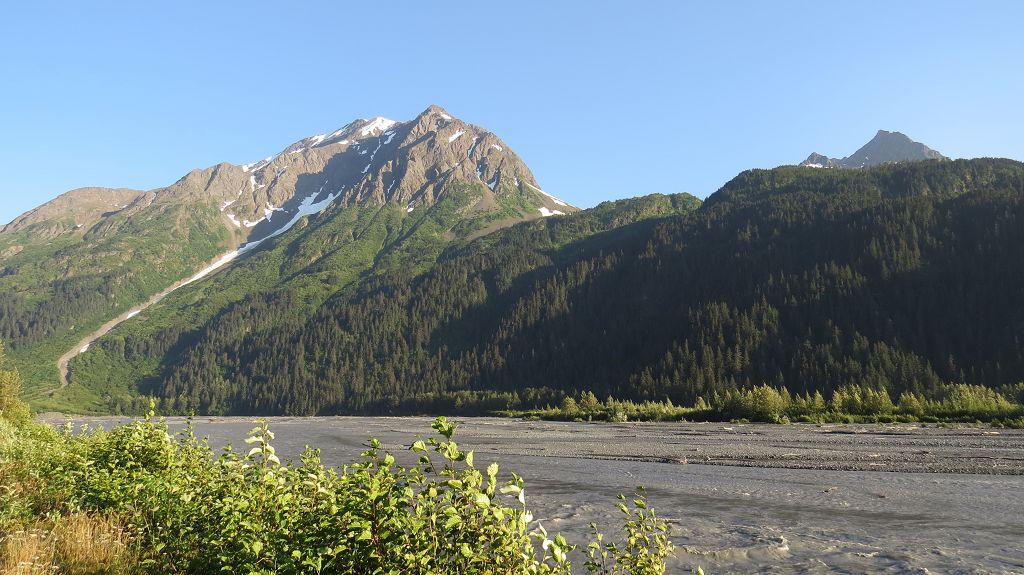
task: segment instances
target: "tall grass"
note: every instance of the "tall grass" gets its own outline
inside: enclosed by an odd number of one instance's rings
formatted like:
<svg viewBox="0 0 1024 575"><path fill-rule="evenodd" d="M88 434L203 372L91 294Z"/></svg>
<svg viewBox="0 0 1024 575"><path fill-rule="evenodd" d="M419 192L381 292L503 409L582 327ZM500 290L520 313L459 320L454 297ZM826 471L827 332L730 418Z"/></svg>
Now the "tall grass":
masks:
<svg viewBox="0 0 1024 575"><path fill-rule="evenodd" d="M57 573L72 575L91 575L107 573L128 574L138 572L139 556L138 541L131 529L122 526L116 519L82 513L75 513L65 516L46 519L4 535L0 549L0 575L20 575Z"/></svg>

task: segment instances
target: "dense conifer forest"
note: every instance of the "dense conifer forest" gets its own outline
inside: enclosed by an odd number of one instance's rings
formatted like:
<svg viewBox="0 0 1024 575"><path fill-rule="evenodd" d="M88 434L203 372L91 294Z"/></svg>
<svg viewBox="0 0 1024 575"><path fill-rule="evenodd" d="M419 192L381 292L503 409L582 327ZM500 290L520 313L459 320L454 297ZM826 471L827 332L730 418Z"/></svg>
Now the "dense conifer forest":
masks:
<svg viewBox="0 0 1024 575"><path fill-rule="evenodd" d="M146 342L109 336L102 344L113 360L162 361L162 371L139 390L159 397L168 412L324 414L347 413L477 412L558 404L565 395L588 390L603 398L670 401L685 404L763 385L805 395L847 387L886 392L895 400L905 391L940 400L950 384L975 384L1005 390L1024 379L1024 310L1017 304L1024 293L1024 164L1007 160L905 162L862 170L825 170L791 167L743 172L702 204L688 196L657 197L608 203L576 215L526 223L446 251L436 265L417 275L398 265L368 276L356 289L331 297L311 315L281 323L302 297L285 289L246 299L198 330L172 330Z"/></svg>

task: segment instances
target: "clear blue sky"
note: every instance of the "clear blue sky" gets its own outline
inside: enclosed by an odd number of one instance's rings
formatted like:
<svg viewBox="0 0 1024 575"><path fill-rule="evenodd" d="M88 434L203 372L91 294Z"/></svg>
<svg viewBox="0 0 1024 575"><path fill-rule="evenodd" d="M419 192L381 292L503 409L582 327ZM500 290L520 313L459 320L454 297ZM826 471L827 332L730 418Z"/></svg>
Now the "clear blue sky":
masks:
<svg viewBox="0 0 1024 575"><path fill-rule="evenodd" d="M901 131L952 157L1002 156L1024 160L1024 2L859 1L855 2L602 2L598 1L408 2L17 2L6 6L0 24L0 223L71 188L91 185L148 189L170 184L191 169L221 162L244 163L270 155L302 137L335 129L357 117L411 118L433 102L457 116L495 132L523 157L545 189L583 208L610 199L659 192L690 192L704 198L742 169L800 162L812 151L847 156L881 129Z"/></svg>

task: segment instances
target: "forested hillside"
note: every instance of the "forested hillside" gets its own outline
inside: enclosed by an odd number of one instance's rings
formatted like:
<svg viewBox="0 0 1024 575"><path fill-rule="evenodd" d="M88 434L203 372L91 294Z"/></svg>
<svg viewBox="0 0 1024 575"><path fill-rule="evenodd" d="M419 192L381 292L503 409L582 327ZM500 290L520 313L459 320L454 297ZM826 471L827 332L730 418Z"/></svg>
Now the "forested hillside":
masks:
<svg viewBox="0 0 1024 575"><path fill-rule="evenodd" d="M219 223L220 214L211 202L149 204L153 198L142 194L127 205L105 206L112 210L96 218L68 215L5 231L0 236L0 339L10 344L11 355L29 382L29 390L35 393L58 385L56 359L96 327L198 269L230 245L232 234Z"/></svg>
<svg viewBox="0 0 1024 575"><path fill-rule="evenodd" d="M180 292L105 337L73 363L73 388L85 388L107 397L110 406L94 405L92 409L135 409L146 404L136 393L158 393L164 382L188 378L213 393L248 395L248 375L243 382L221 368L247 369L294 389L296 397L309 397L302 385L321 388L327 384L307 371L300 380L292 378L292 370L278 371L293 338L308 337L311 350L330 341L301 333L347 305L384 289L421 290L420 283L448 270L452 264L446 262L432 272L434 259L460 261L462 249L471 255L481 249L494 267L505 261L522 268L506 267L502 274L518 275L556 257L560 262L575 259L572 242L643 220L691 211L700 201L690 196L656 196L604 204L579 217L543 219L481 238L466 247L443 254L445 230L459 222L473 222L460 215L460 194L453 194L436 205L403 218L396 206L344 208L283 235L275 245L254 255L187 292ZM462 285L454 283L449 291L433 283L430 289L446 292L428 308L430 314L449 309L433 310L434 305L454 306ZM164 406L168 410L221 411L226 401L200 407L185 401ZM266 345L278 348L269 354L257 350ZM347 345L362 345L350 334ZM270 412L286 408L263 406ZM315 252L315 257L307 258L300 254ZM613 237L594 241L615 242ZM419 322L419 317L403 320ZM318 350L311 357L323 356Z"/></svg>
<svg viewBox="0 0 1024 575"><path fill-rule="evenodd" d="M446 252L425 274L395 266L324 302L309 319L275 323L296 301L295 294L280 292L236 306L184 341L142 392L158 394L168 410L219 413L362 413L493 409L558 401L564 392L591 390L600 396L690 402L713 393L765 383L801 392L855 385L875 389L941 394L944 383L964 382L996 387L1024 380L1024 312L1017 303L1024 292L1024 164L1007 160L909 162L855 171L790 167L743 172L695 210L696 200L685 197L653 197L604 205L575 215L519 225ZM117 360L143 352L147 344L110 338L102 346Z"/></svg>

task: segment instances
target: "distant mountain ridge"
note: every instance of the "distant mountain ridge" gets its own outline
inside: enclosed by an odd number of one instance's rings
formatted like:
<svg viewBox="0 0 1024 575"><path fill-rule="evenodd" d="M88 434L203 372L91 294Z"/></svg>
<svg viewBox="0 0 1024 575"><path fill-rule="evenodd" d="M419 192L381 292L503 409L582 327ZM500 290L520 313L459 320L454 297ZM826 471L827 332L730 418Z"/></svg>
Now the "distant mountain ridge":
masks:
<svg viewBox="0 0 1024 575"><path fill-rule="evenodd" d="M894 162L929 160L935 159L940 160L949 158L923 144L914 141L902 133L879 130L873 138L853 154L841 159L831 158L815 152L800 164L802 166L820 168L860 168Z"/></svg>
<svg viewBox="0 0 1024 575"><path fill-rule="evenodd" d="M410 122L398 122L381 117L356 120L333 132L307 137L264 159L241 166L223 163L207 168L193 170L172 185L148 191L104 188L81 188L66 193L18 217L0 229L0 233L23 230L45 222L49 225L39 229L51 235L92 226L114 214L131 215L155 203L214 200L240 241L261 238L280 229L276 222L299 213L302 203L319 204L328 198L347 204L360 201L404 203L408 209L434 203L446 181L457 179L483 182L492 193L504 181L518 187L521 182L537 193L537 214L522 214L526 218L568 213L577 209L542 191L529 169L496 134L451 116L442 107L432 105Z"/></svg>

